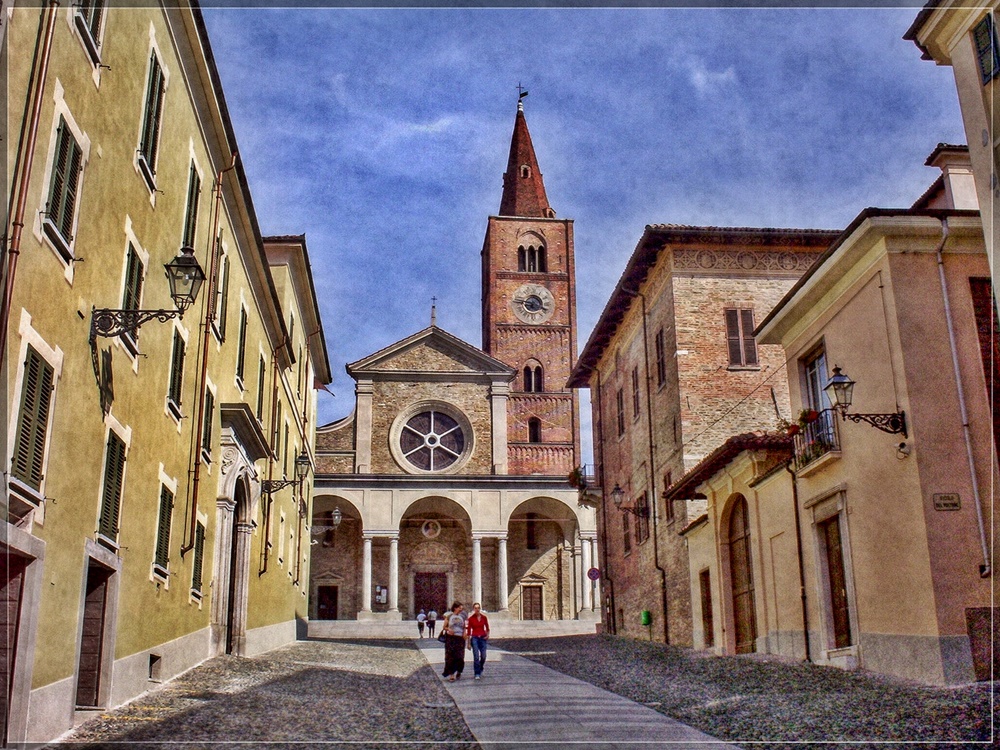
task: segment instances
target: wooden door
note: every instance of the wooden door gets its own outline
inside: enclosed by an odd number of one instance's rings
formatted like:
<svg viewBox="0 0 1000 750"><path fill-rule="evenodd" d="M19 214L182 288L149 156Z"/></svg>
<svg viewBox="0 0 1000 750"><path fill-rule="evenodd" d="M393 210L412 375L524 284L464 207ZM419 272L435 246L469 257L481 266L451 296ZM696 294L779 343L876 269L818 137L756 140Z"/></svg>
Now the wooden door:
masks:
<svg viewBox="0 0 1000 750"><path fill-rule="evenodd" d="M448 593L447 586L447 572L416 572L414 579L414 609L413 616L422 609L426 611L435 610L442 615L450 610L450 604L447 600Z"/></svg>
<svg viewBox="0 0 1000 750"><path fill-rule="evenodd" d="M736 641L736 653L754 653L756 635L754 589L751 560L749 520L746 500L741 496L735 502L730 516L729 529L729 547L732 599Z"/></svg>
<svg viewBox="0 0 1000 750"><path fill-rule="evenodd" d="M706 648L714 646L714 625L712 603L710 580L710 571L706 569L699 572L699 581L703 631L703 641Z"/></svg>
<svg viewBox="0 0 1000 750"><path fill-rule="evenodd" d="M843 648L851 645L850 617L846 585L846 579L841 535L839 527L839 515L820 524L819 527L826 550L828 572L830 588L830 603L832 615L835 648Z"/></svg>
<svg viewBox="0 0 1000 750"><path fill-rule="evenodd" d="M338 617L338 597L339 591L337 586L322 585L318 586L317 595L318 599L317 606L317 619L322 620L336 620Z"/></svg>
<svg viewBox="0 0 1000 750"><path fill-rule="evenodd" d="M24 574L29 560L12 554L7 549L1 553L7 563L7 570L0 580L0 677L3 681L3 688L0 692L2 723L0 738L0 746L6 746L9 720L10 702L15 662L23 587Z"/></svg>
<svg viewBox="0 0 1000 750"><path fill-rule="evenodd" d="M88 569L78 672L76 702L79 707L98 707L105 626L108 584L112 571L92 563Z"/></svg>
<svg viewBox="0 0 1000 750"><path fill-rule="evenodd" d="M523 620L543 620L542 603L542 586L527 586L522 588L523 604Z"/></svg>

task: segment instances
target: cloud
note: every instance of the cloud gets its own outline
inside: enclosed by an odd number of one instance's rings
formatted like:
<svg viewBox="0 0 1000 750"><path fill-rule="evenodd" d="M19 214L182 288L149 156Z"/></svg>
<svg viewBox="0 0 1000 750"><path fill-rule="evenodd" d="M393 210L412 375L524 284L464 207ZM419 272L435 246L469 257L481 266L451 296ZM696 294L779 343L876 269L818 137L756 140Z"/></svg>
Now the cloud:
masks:
<svg viewBox="0 0 1000 750"><path fill-rule="evenodd" d="M690 57L683 61L689 75L689 80L700 95L707 95L721 93L730 86L737 84L737 77L734 67L729 67L722 71L710 71L701 59Z"/></svg>

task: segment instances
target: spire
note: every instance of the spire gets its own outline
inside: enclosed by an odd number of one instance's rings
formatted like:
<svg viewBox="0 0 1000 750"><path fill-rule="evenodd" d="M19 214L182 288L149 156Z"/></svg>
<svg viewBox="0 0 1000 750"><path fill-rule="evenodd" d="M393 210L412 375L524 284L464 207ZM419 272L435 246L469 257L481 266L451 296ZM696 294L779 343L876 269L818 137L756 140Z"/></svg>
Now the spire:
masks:
<svg viewBox="0 0 1000 750"><path fill-rule="evenodd" d="M436 304L437 298L432 296L431 317L431 321L430 323L431 327L436 327Z"/></svg>
<svg viewBox="0 0 1000 750"><path fill-rule="evenodd" d="M551 217L555 215L549 204L526 122L523 109L523 99L527 92L523 92L519 97L507 168L504 174L504 187L499 212L499 216Z"/></svg>

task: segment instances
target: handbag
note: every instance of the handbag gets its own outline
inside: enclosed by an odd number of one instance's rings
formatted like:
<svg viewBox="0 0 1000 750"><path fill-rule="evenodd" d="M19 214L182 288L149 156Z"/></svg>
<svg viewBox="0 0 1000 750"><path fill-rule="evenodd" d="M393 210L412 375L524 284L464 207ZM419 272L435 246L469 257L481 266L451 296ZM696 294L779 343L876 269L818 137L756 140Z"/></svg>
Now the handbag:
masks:
<svg viewBox="0 0 1000 750"><path fill-rule="evenodd" d="M442 643L445 643L446 639L446 631L442 630L439 635L438 634L437 640Z"/></svg>

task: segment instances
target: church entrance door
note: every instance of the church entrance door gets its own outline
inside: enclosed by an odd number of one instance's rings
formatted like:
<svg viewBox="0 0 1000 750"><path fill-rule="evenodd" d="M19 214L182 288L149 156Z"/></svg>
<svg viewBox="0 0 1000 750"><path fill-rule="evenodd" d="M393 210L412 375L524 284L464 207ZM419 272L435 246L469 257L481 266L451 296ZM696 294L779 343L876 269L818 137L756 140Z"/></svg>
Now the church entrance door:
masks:
<svg viewBox="0 0 1000 750"><path fill-rule="evenodd" d="M526 586L522 588L523 596L523 620L543 620L542 603L542 586Z"/></svg>
<svg viewBox="0 0 1000 750"><path fill-rule="evenodd" d="M318 620L334 620L338 619L338 597L339 591L337 586L323 585L319 585L317 591L318 602L317 611Z"/></svg>
<svg viewBox="0 0 1000 750"><path fill-rule="evenodd" d="M446 601L448 592L447 583L447 572L416 572L414 578L414 607L416 613L421 609L428 611L434 609L443 614L451 603Z"/></svg>

